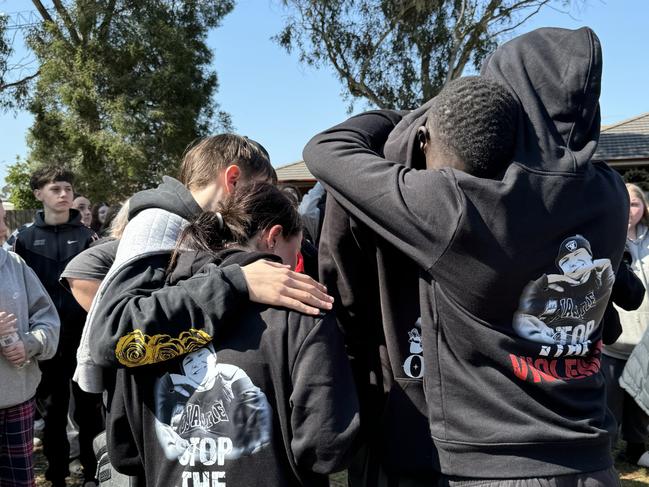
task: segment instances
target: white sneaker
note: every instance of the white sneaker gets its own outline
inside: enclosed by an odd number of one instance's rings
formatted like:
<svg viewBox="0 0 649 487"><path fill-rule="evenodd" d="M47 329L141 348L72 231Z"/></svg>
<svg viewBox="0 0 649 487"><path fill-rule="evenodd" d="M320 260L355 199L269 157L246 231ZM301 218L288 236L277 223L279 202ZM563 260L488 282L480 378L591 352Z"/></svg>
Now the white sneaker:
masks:
<svg viewBox="0 0 649 487"><path fill-rule="evenodd" d="M641 456L638 461L637 464L640 466L645 467L649 467L649 451L645 451Z"/></svg>

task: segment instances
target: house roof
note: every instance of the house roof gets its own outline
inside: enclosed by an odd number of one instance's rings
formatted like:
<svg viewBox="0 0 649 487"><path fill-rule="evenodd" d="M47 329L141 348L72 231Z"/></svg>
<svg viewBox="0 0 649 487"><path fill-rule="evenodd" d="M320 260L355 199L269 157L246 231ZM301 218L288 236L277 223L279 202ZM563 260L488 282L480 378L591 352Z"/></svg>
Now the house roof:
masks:
<svg viewBox="0 0 649 487"><path fill-rule="evenodd" d="M626 159L644 159L649 158L649 113L645 113L627 120L608 126L602 127L597 151L594 157L608 161L612 161Z"/></svg>
<svg viewBox="0 0 649 487"><path fill-rule="evenodd" d="M315 177L310 172L303 161L297 161L275 169L276 170L279 182L298 181L311 181L315 182Z"/></svg>

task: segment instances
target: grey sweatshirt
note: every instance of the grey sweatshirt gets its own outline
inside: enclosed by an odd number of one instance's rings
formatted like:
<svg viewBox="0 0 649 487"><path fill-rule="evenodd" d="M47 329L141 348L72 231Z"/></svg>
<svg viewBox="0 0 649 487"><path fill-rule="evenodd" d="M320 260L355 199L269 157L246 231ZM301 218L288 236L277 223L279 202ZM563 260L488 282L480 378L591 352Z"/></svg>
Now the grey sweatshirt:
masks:
<svg viewBox="0 0 649 487"><path fill-rule="evenodd" d="M48 294L36 275L17 254L0 248L0 310L14 314L17 318L17 326L19 334L24 342L27 356L30 362L22 368L17 368L0 353L0 381L2 392L0 396L0 409L17 405L33 397L41 378L41 374L37 361L52 358L56 351L59 337L60 323L56 310Z"/></svg>

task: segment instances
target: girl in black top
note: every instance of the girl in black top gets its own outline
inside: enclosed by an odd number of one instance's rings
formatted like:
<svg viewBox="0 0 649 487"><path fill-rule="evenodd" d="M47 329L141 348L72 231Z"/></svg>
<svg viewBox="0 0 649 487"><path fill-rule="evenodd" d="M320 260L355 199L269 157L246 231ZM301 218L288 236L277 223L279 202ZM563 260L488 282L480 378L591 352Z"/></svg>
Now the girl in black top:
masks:
<svg viewBox="0 0 649 487"><path fill-rule="evenodd" d="M241 485L250 486L328 485L327 475L344 467L358 424L356 393L341 337L332 317L325 314L315 318L282 309L251 304L238 312L225 314L214 338L201 332L201 319L205 316L198 304L188 315L194 320L187 333L178 337L137 335L136 330L123 337L123 348L118 352L129 358L135 353L156 354L156 363L144 367L120 369L112 400L108 431L110 457L115 466L124 473L144 475L147 486ZM246 264L260 258L271 259L294 266L301 239L301 223L296 209L281 191L265 182L240 188L221 205L218 213L206 212L184 229L171 259L166 282L171 285L188 278L210 265Z"/></svg>

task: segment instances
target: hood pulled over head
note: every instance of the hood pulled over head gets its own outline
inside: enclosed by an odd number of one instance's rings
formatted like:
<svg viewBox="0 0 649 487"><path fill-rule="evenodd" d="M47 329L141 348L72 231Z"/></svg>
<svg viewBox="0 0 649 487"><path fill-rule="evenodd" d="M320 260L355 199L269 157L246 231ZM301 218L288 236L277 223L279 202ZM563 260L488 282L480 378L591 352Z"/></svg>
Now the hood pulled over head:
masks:
<svg viewBox="0 0 649 487"><path fill-rule="evenodd" d="M519 120L513 161L533 169L552 172L574 172L590 161L596 149L600 130L599 98L601 83L602 62L600 42L590 28L574 30L555 28L541 28L515 38L499 47L484 64L480 75L504 85L518 100L522 110ZM408 166L420 169L425 168L425 161L417 145L416 130L427 122L427 112L434 99L405 115L389 136L384 149L384 156L388 159L404 163Z"/></svg>
<svg viewBox="0 0 649 487"><path fill-rule="evenodd" d="M602 63L601 48L598 38L591 29L585 27L577 30L554 28L541 28L515 38L499 47L484 63L481 74L506 86L519 100L524 113L518 128L517 141L514 161L535 169L547 171L574 172L590 161L596 149L599 137L600 125L599 99L601 84Z"/></svg>

